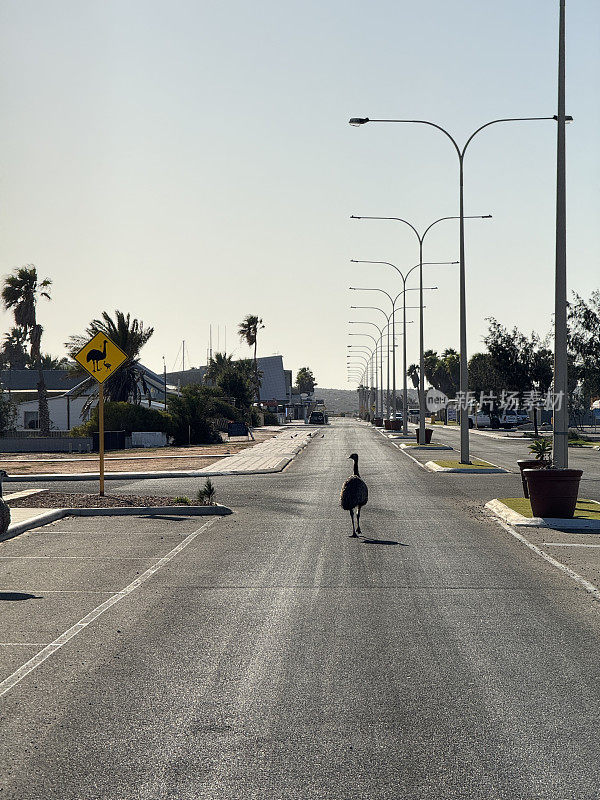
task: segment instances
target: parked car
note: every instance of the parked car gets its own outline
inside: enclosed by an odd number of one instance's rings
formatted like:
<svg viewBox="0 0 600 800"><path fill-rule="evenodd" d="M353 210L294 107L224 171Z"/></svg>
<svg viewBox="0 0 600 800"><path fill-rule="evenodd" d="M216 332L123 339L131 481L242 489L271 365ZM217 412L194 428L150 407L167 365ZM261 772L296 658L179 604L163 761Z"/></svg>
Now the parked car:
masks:
<svg viewBox="0 0 600 800"><path fill-rule="evenodd" d="M518 420L517 424L520 425L529 423L531 420L529 412L522 409L516 411L517 420Z"/></svg>
<svg viewBox="0 0 600 800"><path fill-rule="evenodd" d="M469 414L469 428L478 427L476 428L499 427L498 418L486 411L480 411Z"/></svg>
<svg viewBox="0 0 600 800"><path fill-rule="evenodd" d="M310 414L309 421L310 424L327 424L327 416L324 412L320 411L314 411Z"/></svg>
<svg viewBox="0 0 600 800"><path fill-rule="evenodd" d="M520 424L519 418L517 412L514 410L505 410L500 413L498 419L500 427L505 427L507 428L516 426Z"/></svg>

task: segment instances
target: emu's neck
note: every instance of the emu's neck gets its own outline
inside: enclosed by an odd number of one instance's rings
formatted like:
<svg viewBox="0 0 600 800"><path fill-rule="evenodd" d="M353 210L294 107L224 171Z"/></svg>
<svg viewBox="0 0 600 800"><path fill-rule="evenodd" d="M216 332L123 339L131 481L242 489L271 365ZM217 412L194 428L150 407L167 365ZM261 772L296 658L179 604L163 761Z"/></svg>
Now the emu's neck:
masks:
<svg viewBox="0 0 600 800"><path fill-rule="evenodd" d="M354 474L355 476L359 476L358 465L358 458L357 458L355 459L354 460Z"/></svg>

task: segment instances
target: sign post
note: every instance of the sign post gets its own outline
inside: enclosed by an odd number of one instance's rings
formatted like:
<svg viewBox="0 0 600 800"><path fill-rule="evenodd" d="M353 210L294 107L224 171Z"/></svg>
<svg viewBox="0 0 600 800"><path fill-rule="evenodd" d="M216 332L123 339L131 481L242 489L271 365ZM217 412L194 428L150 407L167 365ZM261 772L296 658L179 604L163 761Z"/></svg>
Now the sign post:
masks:
<svg viewBox="0 0 600 800"><path fill-rule="evenodd" d="M97 333L73 358L96 380L99 385L98 419L99 425L99 463L100 483L99 492L100 496L104 496L104 456L105 452L104 431L104 382L115 373L118 368L128 359L127 354L113 342L101 333Z"/></svg>

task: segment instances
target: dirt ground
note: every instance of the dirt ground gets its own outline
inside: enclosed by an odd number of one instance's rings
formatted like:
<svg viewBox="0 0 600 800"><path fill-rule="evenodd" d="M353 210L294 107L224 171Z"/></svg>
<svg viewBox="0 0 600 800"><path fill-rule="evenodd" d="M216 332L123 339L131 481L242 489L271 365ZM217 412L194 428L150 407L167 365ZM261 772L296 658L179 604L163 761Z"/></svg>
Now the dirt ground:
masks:
<svg viewBox="0 0 600 800"><path fill-rule="evenodd" d="M274 436L280 431L271 429L254 429L255 441L240 437L219 444L185 447L135 448L124 451L108 451L105 457L105 471L110 472L125 472L165 470L196 470L221 461L228 455L234 455ZM98 455L94 453L32 453L18 454L0 453L0 467L12 475L71 473L78 474L98 471Z"/></svg>

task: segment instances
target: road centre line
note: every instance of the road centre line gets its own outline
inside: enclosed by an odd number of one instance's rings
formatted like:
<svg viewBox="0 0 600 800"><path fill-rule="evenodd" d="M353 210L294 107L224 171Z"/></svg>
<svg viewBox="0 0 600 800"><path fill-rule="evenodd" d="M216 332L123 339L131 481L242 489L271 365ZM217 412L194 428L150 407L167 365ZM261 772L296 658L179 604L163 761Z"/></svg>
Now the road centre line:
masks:
<svg viewBox="0 0 600 800"><path fill-rule="evenodd" d="M600 589L595 585L573 570L555 559L543 550L532 543L519 533L507 523L500 519L492 517L490 518L503 528L515 538L550 564L564 573L578 584L596 600L600 602Z"/></svg>
<svg viewBox="0 0 600 800"><path fill-rule="evenodd" d="M150 560L153 556L139 556L135 557L121 556L105 556L100 555L96 556L0 556L0 560L36 560L55 559L62 560L66 559L83 560Z"/></svg>
<svg viewBox="0 0 600 800"><path fill-rule="evenodd" d="M52 655L110 608L131 594L167 564L196 538L216 521L216 517L211 519L195 531L191 533L181 542L122 590L114 594L77 622L20 667L0 683L0 696L4 695Z"/></svg>

